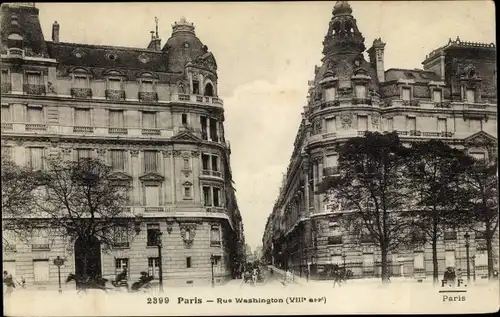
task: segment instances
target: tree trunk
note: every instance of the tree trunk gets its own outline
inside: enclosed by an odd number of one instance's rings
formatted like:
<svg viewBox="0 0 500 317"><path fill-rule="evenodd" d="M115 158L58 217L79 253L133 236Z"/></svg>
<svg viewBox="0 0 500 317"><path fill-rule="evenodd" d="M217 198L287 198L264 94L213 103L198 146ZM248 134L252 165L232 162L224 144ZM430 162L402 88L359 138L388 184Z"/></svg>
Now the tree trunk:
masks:
<svg viewBox="0 0 500 317"><path fill-rule="evenodd" d="M88 258L86 250L83 255L83 269L82 273L83 277L87 277L87 264Z"/></svg>
<svg viewBox="0 0 500 317"><path fill-rule="evenodd" d="M494 267L493 262L493 254L492 237L494 233L495 232L487 232L486 235L486 241L487 255L488 275L488 279L490 280L492 279ZM474 262L474 272L476 275L476 265Z"/></svg>
<svg viewBox="0 0 500 317"><path fill-rule="evenodd" d="M439 284L439 278L438 265L437 246L437 238L435 234L432 239L432 253L433 273L433 284L435 285ZM424 266L425 268L425 263Z"/></svg>
<svg viewBox="0 0 500 317"><path fill-rule="evenodd" d="M388 263L387 262L388 258L388 254L387 247L382 247L381 250L381 275L382 283L388 283L389 281Z"/></svg>

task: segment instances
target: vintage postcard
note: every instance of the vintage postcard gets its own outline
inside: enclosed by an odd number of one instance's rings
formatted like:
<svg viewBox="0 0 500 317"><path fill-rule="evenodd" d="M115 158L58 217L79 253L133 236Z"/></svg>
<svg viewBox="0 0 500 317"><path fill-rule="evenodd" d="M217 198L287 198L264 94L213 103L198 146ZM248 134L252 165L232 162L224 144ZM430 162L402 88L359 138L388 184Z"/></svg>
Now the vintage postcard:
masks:
<svg viewBox="0 0 500 317"><path fill-rule="evenodd" d="M499 310L499 248L496 27L493 1L263 1L253 2L2 3L1 8L1 146L3 306L5 316L157 316L412 313L485 313Z"/></svg>

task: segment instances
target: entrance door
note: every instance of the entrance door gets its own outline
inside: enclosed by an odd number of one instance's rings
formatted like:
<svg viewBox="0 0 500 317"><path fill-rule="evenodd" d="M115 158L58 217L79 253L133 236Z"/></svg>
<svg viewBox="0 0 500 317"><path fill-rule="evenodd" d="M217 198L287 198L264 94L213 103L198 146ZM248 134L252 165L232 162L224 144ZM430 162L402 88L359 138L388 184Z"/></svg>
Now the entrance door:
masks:
<svg viewBox="0 0 500 317"><path fill-rule="evenodd" d="M84 275L84 263L87 262L86 269L86 275L93 277L102 274L101 269L101 250L100 243L98 239L94 237L91 239L90 243L85 243L82 239L78 238L75 243L75 273L78 277Z"/></svg>

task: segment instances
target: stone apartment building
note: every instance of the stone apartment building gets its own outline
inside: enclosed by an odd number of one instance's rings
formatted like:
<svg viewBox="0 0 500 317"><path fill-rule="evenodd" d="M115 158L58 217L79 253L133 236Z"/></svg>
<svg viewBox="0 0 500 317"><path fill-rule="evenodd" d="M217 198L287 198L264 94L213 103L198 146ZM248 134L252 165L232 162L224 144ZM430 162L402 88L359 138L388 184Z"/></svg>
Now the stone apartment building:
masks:
<svg viewBox="0 0 500 317"><path fill-rule="evenodd" d="M162 263L164 284L196 285L210 282L213 256L214 262L215 282L219 283L230 277L244 255L243 225L233 186L230 165L230 148L224 134L224 103L218 96L217 64L214 56L195 34L195 26L183 18L172 25L172 34L162 48L157 25L144 49L71 43L59 38L59 23L52 24L52 41L46 41L39 20L39 11L32 3L2 4L1 35L1 136L2 157L9 157L17 163L27 165L35 169L44 169L43 157L58 153L69 159L100 157L113 167L117 179L131 184L128 210L134 222L136 236L122 236L110 252L102 252L98 243L93 268L106 277L113 277L126 266L131 278L135 279L141 271L146 271L158 278L159 264L158 252L154 239L156 232L162 231ZM52 261L58 256L66 260L61 269L64 277L80 267L78 239L74 245L67 237L37 236L29 244L18 241L8 231L4 231L3 266L16 277L23 276L27 282L41 285L57 282L57 268Z"/></svg>
<svg viewBox="0 0 500 317"><path fill-rule="evenodd" d="M323 265L333 263L349 265L356 277L380 275L380 256L377 249L367 241L361 247L352 245L336 220L343 213L341 208L325 201L325 196L316 193L317 187L324 177L337 174L338 146L349 138L365 135L365 131L391 132L396 130L403 142L438 139L458 148L465 149L473 156L486 158L497 153L486 150L497 146L496 45L487 43L475 43L451 39L425 57L422 69L384 69L385 44L379 37L367 51L370 60L364 59L365 41L353 15L351 6L345 1L338 1L333 8L333 14L324 43L322 65L315 68L315 78L310 83L308 102L295 140L293 153L278 197L267 223L263 239L265 254L277 265L296 270L314 267L321 271ZM432 252L429 245L421 248L390 255L392 275L421 278L432 274ZM442 271L448 266L460 268L465 272L466 260L464 232L449 231L439 243L438 256L439 266ZM475 236L471 232L470 251L473 273L481 277L487 275L487 262L485 242L480 235ZM498 238L493 251L498 255ZM498 269L498 256L494 265Z"/></svg>

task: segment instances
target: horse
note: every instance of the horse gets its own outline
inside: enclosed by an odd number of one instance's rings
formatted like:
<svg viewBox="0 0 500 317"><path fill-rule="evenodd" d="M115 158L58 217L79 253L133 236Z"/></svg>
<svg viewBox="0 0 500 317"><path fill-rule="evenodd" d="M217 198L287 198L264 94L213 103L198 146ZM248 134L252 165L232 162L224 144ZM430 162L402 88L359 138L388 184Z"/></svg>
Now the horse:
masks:
<svg viewBox="0 0 500 317"><path fill-rule="evenodd" d="M100 277L94 277L92 278L88 276L87 277L81 276L77 276L71 272L66 279L66 284L72 281L75 281L77 292L78 293L83 292L81 291L85 292L89 289L93 289L102 290L106 293L108 289L110 289L105 286L108 279L107 279Z"/></svg>
<svg viewBox="0 0 500 317"><path fill-rule="evenodd" d="M334 280L333 286L334 288L337 283L340 287L341 285L341 283L345 281L350 277L352 277L353 274L351 270L341 269L337 266L335 266L332 271L333 280Z"/></svg>

